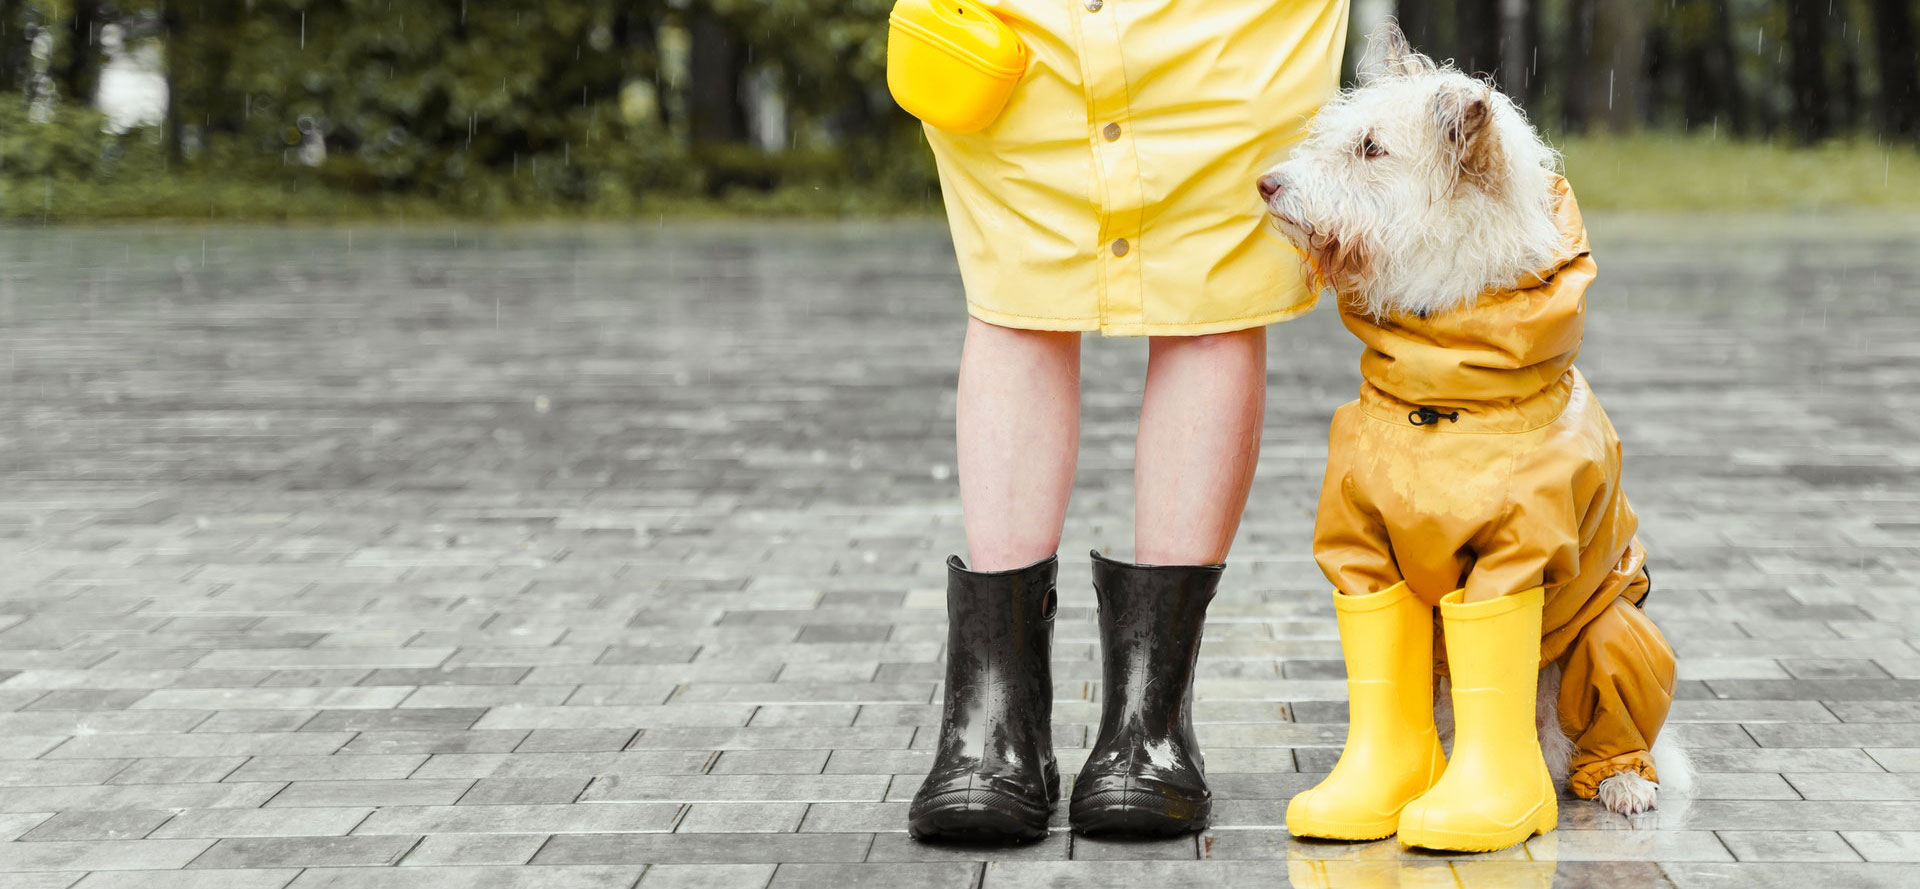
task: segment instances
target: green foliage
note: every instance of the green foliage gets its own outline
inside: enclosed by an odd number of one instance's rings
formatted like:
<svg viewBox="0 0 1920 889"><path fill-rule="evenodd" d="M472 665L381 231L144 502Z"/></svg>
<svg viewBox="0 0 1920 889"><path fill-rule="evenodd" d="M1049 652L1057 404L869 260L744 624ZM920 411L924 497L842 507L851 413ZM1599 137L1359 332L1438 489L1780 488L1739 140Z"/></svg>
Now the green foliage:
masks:
<svg viewBox="0 0 1920 889"><path fill-rule="evenodd" d="M885 50L888 16L894 0L710 0L709 4L755 51L755 59L773 65L785 75L797 112L822 118L844 111L850 97L859 97L885 81Z"/></svg>
<svg viewBox="0 0 1920 889"><path fill-rule="evenodd" d="M162 17L175 113L171 152L159 133L119 137L99 134L99 119L63 96L51 124L27 124L19 108L8 106L0 141L0 215L90 215L122 195L129 214L165 212L159 195L205 191L217 197L183 200L177 215L332 215L337 208L432 207L457 216L622 215L701 202L776 212L849 212L919 206L935 194L936 183L917 123L894 107L883 88L888 0L513 0L497 3L437 0L133 0ZM766 72L782 87L791 137L787 150L769 151L744 143L691 145L685 122L686 24L697 9L717 15L739 44L737 77ZM112 173L109 168L132 151L152 174L145 180ZM77 0L36 0L48 22L72 15ZM325 160L313 168L303 164L317 132L325 141Z"/></svg>
<svg viewBox="0 0 1920 889"><path fill-rule="evenodd" d="M1836 140L1811 148L1790 146L1781 142L1741 142L1697 136L1647 134L1625 137L1593 136L1560 141L1567 177L1575 187L1582 209L1696 210L1826 210L1867 207L1920 211L1920 152L1910 146L1879 143L1863 139Z"/></svg>
<svg viewBox="0 0 1920 889"><path fill-rule="evenodd" d="M328 155L321 174L330 185L359 193L402 192L479 210L524 201L571 203L612 197L615 191L681 190L690 185L690 165L655 116L624 114L618 100L622 89L653 67L651 54L617 40L614 30L631 26L614 2L558 2L535 5L368 0L255 0L244 10L233 0L181 0L177 76L184 104L203 107L205 151L214 166L266 175L300 144L303 119L323 131Z"/></svg>
<svg viewBox="0 0 1920 889"><path fill-rule="evenodd" d="M50 122L28 122L19 65L0 75L0 217L339 218L385 214L501 218L703 212L842 214L938 211L938 183L918 123L894 106L884 87L888 0L114 0L0 0L7 21L52 25L57 100ZM1694 138L1576 139L1567 152L1589 206L1771 206L1860 202L1920 206L1920 196L1872 180L1917 181L1915 152L1848 142L1807 153ZM100 117L76 101L96 64L76 22L160 22L175 112L167 131L102 134ZM1662 70L1683 72L1691 49L1721 39L1763 131L1769 131L1787 94L1771 82L1783 19L1774 0L1678 0L1658 25L1682 55ZM738 132L737 115L718 131L703 128L693 96L724 97L776 83L784 102L785 143L767 150ZM1653 123L1724 132L1714 106L1647 117ZM1565 29L1568 4L1541 2L1542 23L1550 34ZM0 37L0 67L23 59L22 46ZM1550 36L1541 64L1550 70L1563 46ZM1773 183L1810 182L1820 190L1787 193ZM316 137L325 139L325 160L314 167L302 162L317 155ZM1719 35L1719 9L1731 10L1731 32ZM1848 0L1854 21L1865 21L1861 0ZM1550 103L1534 109L1551 125Z"/></svg>
<svg viewBox="0 0 1920 889"><path fill-rule="evenodd" d="M15 101L0 102L0 176L24 179L42 179L50 177L65 179L95 178L107 173L113 165L106 159L105 147L109 144L101 135L101 115L89 109L62 107L57 109L51 120L44 123L31 123L25 104Z"/></svg>
<svg viewBox="0 0 1920 889"><path fill-rule="evenodd" d="M146 214L179 183L234 183L221 200L183 202L179 215L231 212L277 216L275 197L326 215L335 206L428 206L461 215L629 214L696 201L743 206L762 198L771 211L895 208L926 201L936 184L917 123L893 106L883 90L887 0L512 0L137 0L116 9L156 11L164 25L175 126L161 136L103 137L97 118L63 95L53 123L31 126L11 107L0 146L1 214L86 214L124 192L129 213ZM770 73L784 96L791 139L786 150L768 151L746 143L690 144L686 123L686 27L694 11L711 12L738 41L736 77ZM126 146L138 146L152 162L153 183L106 172ZM69 18L81 0L35 0L47 22ZM67 208L21 197L66 191L79 203ZM324 139L325 160L313 168L301 162L316 153L315 134Z"/></svg>

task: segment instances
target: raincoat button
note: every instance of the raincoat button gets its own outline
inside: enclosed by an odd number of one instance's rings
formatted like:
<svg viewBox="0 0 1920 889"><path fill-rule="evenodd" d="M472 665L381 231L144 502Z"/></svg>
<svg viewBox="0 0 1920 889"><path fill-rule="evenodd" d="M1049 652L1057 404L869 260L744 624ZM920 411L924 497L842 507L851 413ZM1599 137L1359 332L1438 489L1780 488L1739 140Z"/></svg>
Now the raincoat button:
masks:
<svg viewBox="0 0 1920 889"><path fill-rule="evenodd" d="M1111 252L1116 257L1123 257L1127 255L1130 249L1128 242L1124 238L1114 240L1111 245Z"/></svg>
<svg viewBox="0 0 1920 889"><path fill-rule="evenodd" d="M1111 142L1115 141L1121 136L1121 127L1116 123L1108 123L1103 130L1103 135L1107 142Z"/></svg>
<svg viewBox="0 0 1920 889"><path fill-rule="evenodd" d="M1103 0L1085 0L1084 7L1091 13L1100 11L1104 4Z"/></svg>

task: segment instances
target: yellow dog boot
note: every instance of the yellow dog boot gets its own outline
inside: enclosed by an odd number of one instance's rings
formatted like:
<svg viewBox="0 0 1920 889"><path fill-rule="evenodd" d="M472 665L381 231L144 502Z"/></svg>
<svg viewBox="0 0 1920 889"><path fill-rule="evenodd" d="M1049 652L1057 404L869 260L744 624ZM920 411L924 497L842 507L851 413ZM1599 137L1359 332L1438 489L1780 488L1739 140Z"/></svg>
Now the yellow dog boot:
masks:
<svg viewBox="0 0 1920 889"><path fill-rule="evenodd" d="M1432 608L1416 598L1403 582L1369 596L1333 595L1346 669L1350 717L1346 744L1334 769L1320 784L1291 798L1286 815L1288 830L1295 836L1350 840L1380 839L1396 832L1402 807L1434 785L1443 772L1445 761L1434 720L1433 693Z"/></svg>
<svg viewBox="0 0 1920 889"><path fill-rule="evenodd" d="M1462 589L1443 597L1440 608L1452 680L1455 739L1445 774L1433 788L1408 805L1401 814L1398 834L1401 845L1453 851L1489 851L1506 848L1554 828L1558 814L1554 788L1539 745L1534 715L1544 590L1538 589L1467 605Z"/></svg>

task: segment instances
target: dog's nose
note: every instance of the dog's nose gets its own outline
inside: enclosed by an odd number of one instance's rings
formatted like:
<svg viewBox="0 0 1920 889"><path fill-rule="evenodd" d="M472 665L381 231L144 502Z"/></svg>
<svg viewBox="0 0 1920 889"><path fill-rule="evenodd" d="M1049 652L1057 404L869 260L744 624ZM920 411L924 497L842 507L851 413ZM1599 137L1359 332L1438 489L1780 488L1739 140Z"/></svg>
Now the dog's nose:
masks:
<svg viewBox="0 0 1920 889"><path fill-rule="evenodd" d="M1264 174L1257 182L1257 188L1263 200L1270 201L1276 195L1283 190L1283 184L1280 179L1272 174Z"/></svg>

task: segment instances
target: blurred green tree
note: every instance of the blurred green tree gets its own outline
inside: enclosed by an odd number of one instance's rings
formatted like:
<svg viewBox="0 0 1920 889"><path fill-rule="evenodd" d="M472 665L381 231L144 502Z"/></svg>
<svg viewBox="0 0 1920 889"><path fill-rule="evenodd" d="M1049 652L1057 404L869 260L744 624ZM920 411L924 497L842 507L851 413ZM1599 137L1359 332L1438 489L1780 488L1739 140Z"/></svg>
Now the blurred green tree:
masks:
<svg viewBox="0 0 1920 889"><path fill-rule="evenodd" d="M9 144L36 162L0 161L0 176L20 181L30 166L45 177L140 169L312 194L397 197L474 213L584 209L618 215L654 199L712 201L753 208L928 205L938 186L918 123L894 106L884 84L888 0L162 0L0 0L0 102L24 107ZM1552 130L1678 128L1767 136L1790 131L1809 141L1871 129L1895 138L1920 139L1920 81L1914 48L1915 0L1371 0L1367 21L1395 13L1419 49L1490 75ZM102 71L101 27L135 21L140 40L158 30L169 91L165 134L85 136L83 116Z"/></svg>

